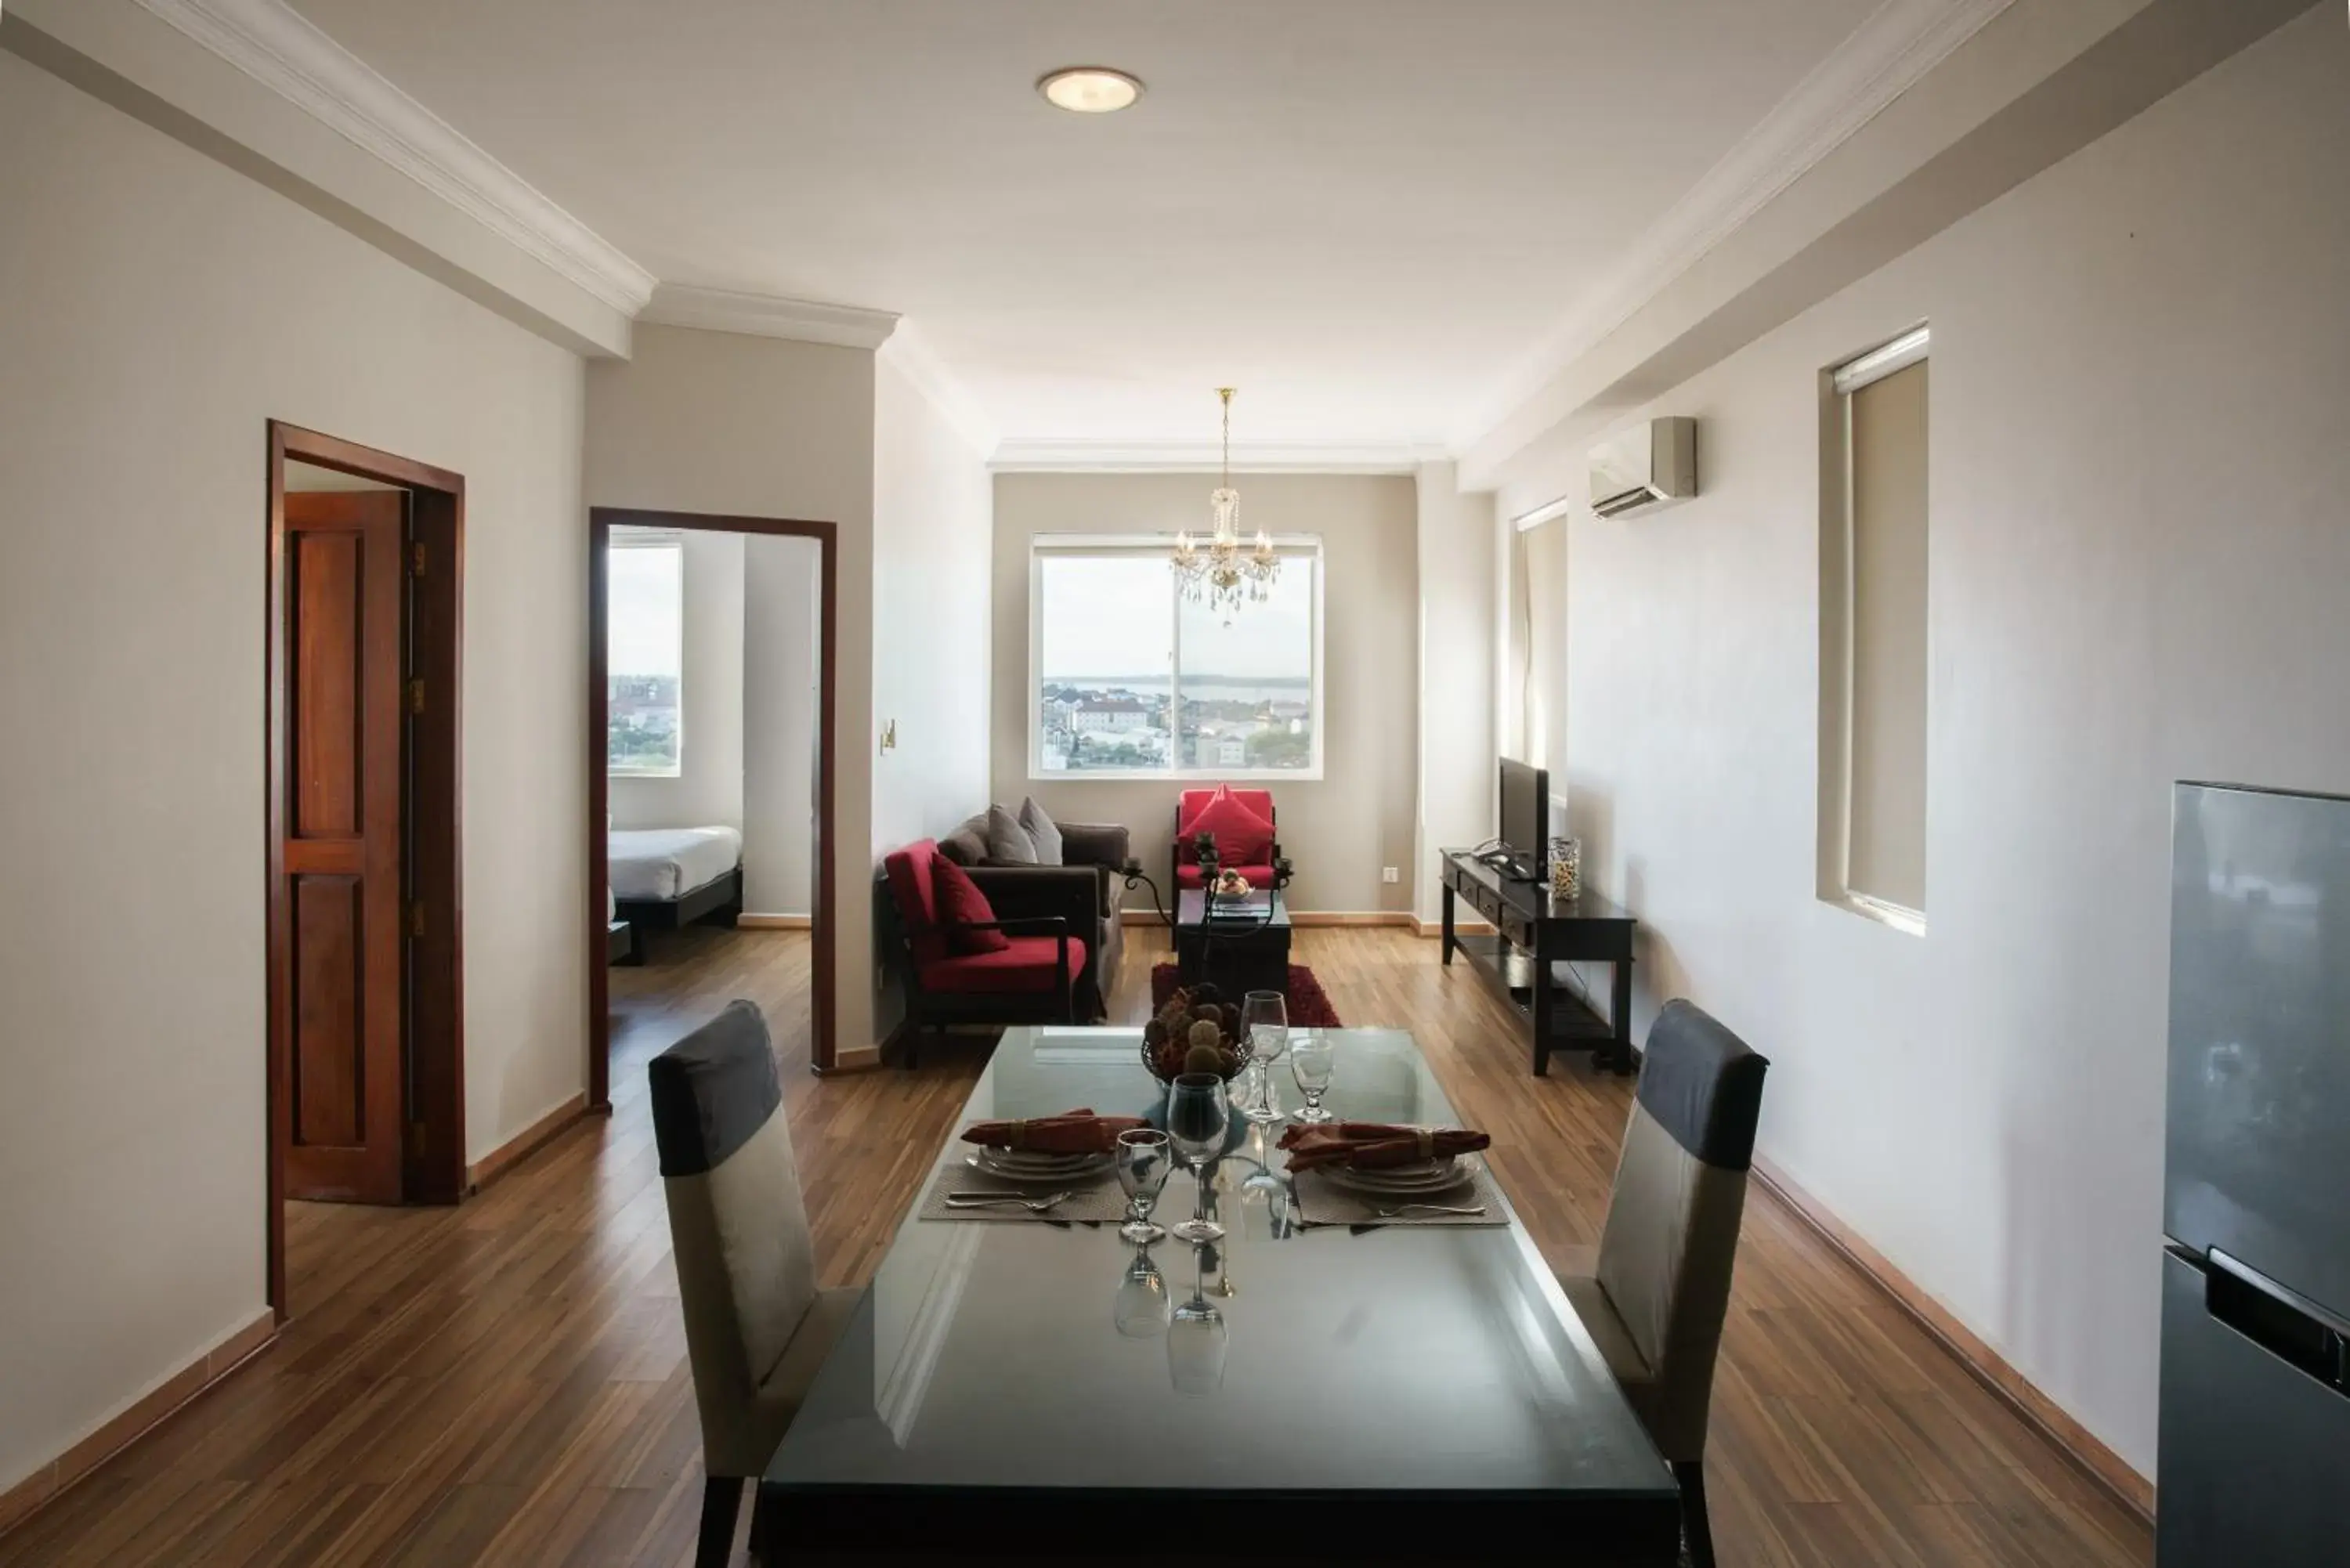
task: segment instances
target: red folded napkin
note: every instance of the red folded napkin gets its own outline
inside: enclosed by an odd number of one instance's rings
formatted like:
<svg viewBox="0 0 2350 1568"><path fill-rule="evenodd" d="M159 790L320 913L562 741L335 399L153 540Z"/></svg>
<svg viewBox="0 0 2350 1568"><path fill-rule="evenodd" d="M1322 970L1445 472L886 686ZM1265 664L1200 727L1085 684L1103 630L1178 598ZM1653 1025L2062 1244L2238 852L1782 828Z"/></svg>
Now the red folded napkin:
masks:
<svg viewBox="0 0 2350 1568"><path fill-rule="evenodd" d="M1388 1168L1484 1149L1490 1146L1490 1137L1482 1132L1460 1128L1430 1128L1361 1122L1340 1122L1316 1126L1293 1125L1284 1131L1277 1146L1289 1153L1289 1169L1293 1172L1336 1164L1361 1168Z"/></svg>
<svg viewBox="0 0 2350 1568"><path fill-rule="evenodd" d="M1089 1108L1079 1108L1045 1118L1024 1120L1003 1120L976 1123L961 1134L962 1140L991 1147L1050 1153L1107 1153L1114 1151L1118 1134L1147 1125L1139 1117L1097 1116Z"/></svg>

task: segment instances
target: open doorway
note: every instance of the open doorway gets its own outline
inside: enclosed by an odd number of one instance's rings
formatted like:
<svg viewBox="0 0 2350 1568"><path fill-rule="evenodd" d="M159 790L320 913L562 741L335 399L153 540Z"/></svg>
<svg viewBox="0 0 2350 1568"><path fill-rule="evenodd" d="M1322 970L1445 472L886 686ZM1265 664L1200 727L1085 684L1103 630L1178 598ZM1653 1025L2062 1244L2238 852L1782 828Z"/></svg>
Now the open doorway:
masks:
<svg viewBox="0 0 2350 1568"><path fill-rule="evenodd" d="M266 802L268 1300L281 1323L290 1314L286 1238L290 1205L456 1202L464 1191L460 828L460 697L463 479L459 475L279 421L270 422L267 476Z"/></svg>
<svg viewBox="0 0 2350 1568"><path fill-rule="evenodd" d="M589 694L590 900L590 1106L609 1109L616 1061L633 1085L636 1066L739 996L758 1002L786 1060L801 1054L816 1072L834 1065L832 802L836 602L835 527L820 523L598 508L591 512Z"/></svg>

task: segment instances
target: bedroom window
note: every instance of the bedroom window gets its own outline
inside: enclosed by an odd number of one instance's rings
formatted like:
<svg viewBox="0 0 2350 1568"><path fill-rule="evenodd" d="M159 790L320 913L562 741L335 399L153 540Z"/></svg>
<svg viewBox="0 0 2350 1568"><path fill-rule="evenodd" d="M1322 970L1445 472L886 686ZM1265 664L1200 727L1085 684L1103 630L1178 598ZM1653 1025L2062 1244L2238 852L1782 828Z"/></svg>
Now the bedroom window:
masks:
<svg viewBox="0 0 2350 1568"><path fill-rule="evenodd" d="M616 528L612 532L608 559L608 773L613 776L677 777L681 764L681 666L683 604L683 545L675 534Z"/></svg>
<svg viewBox="0 0 2350 1568"><path fill-rule="evenodd" d="M1266 598L1225 617L1182 597L1168 562L1171 538L1039 536L1033 545L1031 588L1031 774L1033 777L1319 778L1322 760L1322 557L1319 539L1301 536L1275 540L1284 565Z"/></svg>

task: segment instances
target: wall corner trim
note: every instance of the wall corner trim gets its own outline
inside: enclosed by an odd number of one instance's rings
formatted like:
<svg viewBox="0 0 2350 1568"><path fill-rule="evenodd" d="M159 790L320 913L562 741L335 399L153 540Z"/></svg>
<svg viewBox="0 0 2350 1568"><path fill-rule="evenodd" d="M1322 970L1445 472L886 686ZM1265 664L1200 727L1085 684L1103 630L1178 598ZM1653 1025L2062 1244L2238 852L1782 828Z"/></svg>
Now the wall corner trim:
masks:
<svg viewBox="0 0 2350 1568"><path fill-rule="evenodd" d="M1797 85L1687 192L1622 252L1620 258L1501 380L1452 437L1455 450L1470 451L1545 387L2004 11L2013 0L1887 0Z"/></svg>
<svg viewBox="0 0 2350 1568"><path fill-rule="evenodd" d="M897 312L749 292L663 282L651 291L650 302L638 318L640 322L734 333L875 351L890 339L899 323Z"/></svg>
<svg viewBox="0 0 2350 1568"><path fill-rule="evenodd" d="M994 448L990 468L998 473L1103 472L1109 473L1216 472L1222 454L1214 441L1047 440L1007 437ZM1370 442L1239 442L1232 448L1230 467L1234 473L1411 475L1441 449L1432 443L1410 441Z"/></svg>
<svg viewBox="0 0 2350 1568"><path fill-rule="evenodd" d="M16 1484L0 1492L0 1537L106 1462L149 1433L273 1343L278 1332L275 1313L266 1311L166 1377L159 1385Z"/></svg>
<svg viewBox="0 0 2350 1568"><path fill-rule="evenodd" d="M466 1168L465 1194L475 1194L567 1129L574 1122L588 1115L587 1097L584 1090L577 1092L479 1160Z"/></svg>
<svg viewBox="0 0 2350 1568"><path fill-rule="evenodd" d="M594 297L625 316L636 315L654 294L653 275L280 0L136 0L145 10L458 209Z"/></svg>
<svg viewBox="0 0 2350 1568"><path fill-rule="evenodd" d="M2136 1517L2151 1526L2155 1513L2155 1490L2152 1484L1856 1232L1774 1165L1757 1155L1751 1168L1757 1181L1954 1357L1974 1379L2054 1446L2077 1469Z"/></svg>
<svg viewBox="0 0 2350 1568"><path fill-rule="evenodd" d="M900 371L983 462L993 456L1001 435L977 399L937 354L914 320L902 319L876 354Z"/></svg>

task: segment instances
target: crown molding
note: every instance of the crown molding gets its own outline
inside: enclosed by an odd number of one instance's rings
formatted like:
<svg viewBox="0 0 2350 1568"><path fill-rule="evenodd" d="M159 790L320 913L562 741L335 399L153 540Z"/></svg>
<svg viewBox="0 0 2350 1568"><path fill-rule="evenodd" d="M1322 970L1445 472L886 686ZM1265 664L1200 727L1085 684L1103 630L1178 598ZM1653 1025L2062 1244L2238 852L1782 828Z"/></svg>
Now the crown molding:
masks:
<svg viewBox="0 0 2350 1568"><path fill-rule="evenodd" d="M136 0L145 10L470 216L602 303L628 316L640 310L654 292L654 276L280 0Z"/></svg>
<svg viewBox="0 0 2350 1568"><path fill-rule="evenodd" d="M996 472L1216 472L1222 465L1222 452L1214 441L1058 441L1020 438L1002 441L989 466ZM1234 443L1230 456L1232 472L1253 473L1406 474L1447 454L1439 445L1409 442L1333 443L1289 442Z"/></svg>
<svg viewBox="0 0 2350 1568"><path fill-rule="evenodd" d="M936 353L913 320L900 319L894 333L877 353L877 359L887 362L903 374L982 459L991 458L999 445L999 433L980 402Z"/></svg>
<svg viewBox="0 0 2350 1568"><path fill-rule="evenodd" d="M1467 451L1630 317L2007 8L2012 0L1887 0L1813 70L1683 196L1630 245L1620 259L1505 377L1451 443Z"/></svg>
<svg viewBox="0 0 2350 1568"><path fill-rule="evenodd" d="M647 322L872 350L879 349L899 327L899 317L895 312L739 291L661 283L638 319Z"/></svg>

